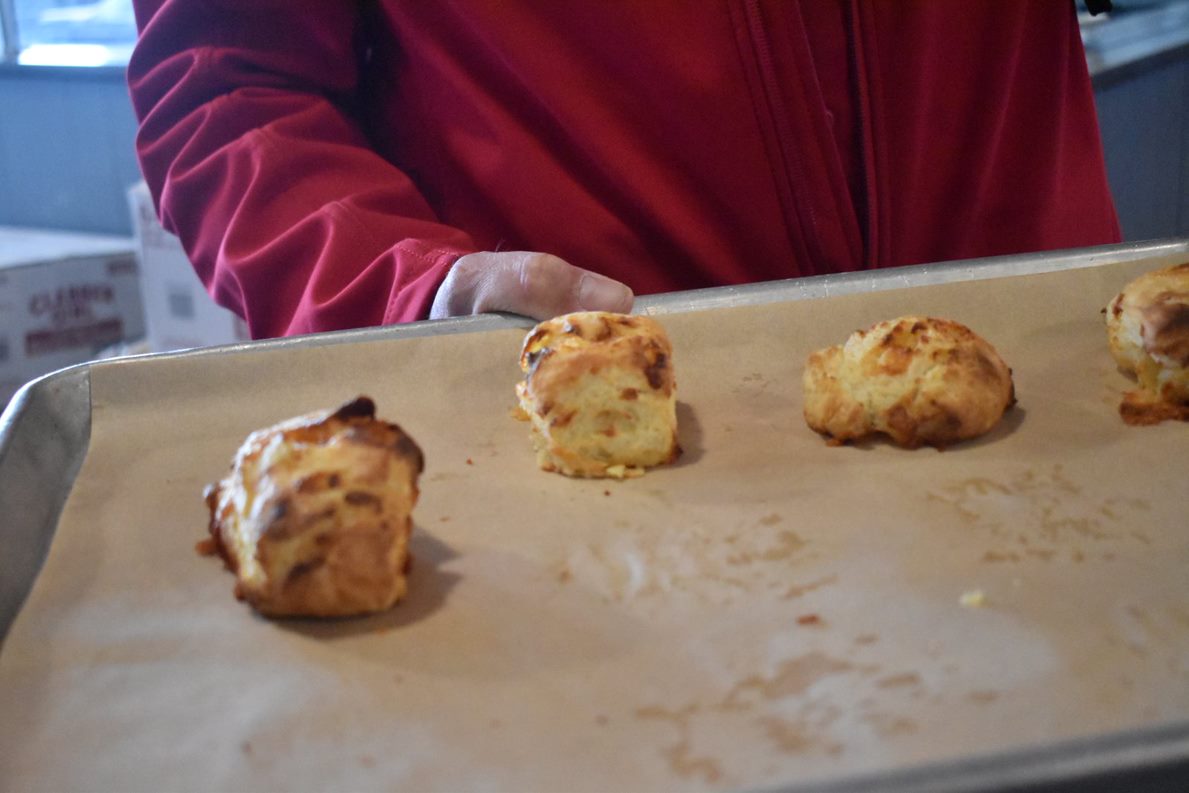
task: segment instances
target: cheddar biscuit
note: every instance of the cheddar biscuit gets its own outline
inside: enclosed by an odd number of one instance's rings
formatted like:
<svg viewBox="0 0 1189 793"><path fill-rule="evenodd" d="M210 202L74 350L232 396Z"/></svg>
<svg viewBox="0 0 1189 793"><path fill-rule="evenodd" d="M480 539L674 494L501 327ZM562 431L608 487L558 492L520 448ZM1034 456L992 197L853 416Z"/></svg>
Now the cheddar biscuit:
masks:
<svg viewBox="0 0 1189 793"><path fill-rule="evenodd" d="M237 575L236 596L268 616L348 616L386 610L405 594L411 514L418 497L418 478L424 467L421 449L399 426L376 419L374 402L362 396L335 411L302 416L250 434L236 454L229 475L206 490L214 548Z"/></svg>
<svg viewBox="0 0 1189 793"><path fill-rule="evenodd" d="M994 427L1014 401L1014 389L1010 370L990 344L968 328L947 319L907 316L878 323L851 335L844 344L821 349L809 355L803 375L804 417L810 427L836 444L884 435L903 447L913 448L925 445L942 447L984 434Z"/></svg>
<svg viewBox="0 0 1189 793"><path fill-rule="evenodd" d="M1139 388L1125 394L1120 407L1121 416L1129 424L1154 424L1167 419L1189 420L1189 262L1180 265L1147 273L1131 281L1107 306L1105 316L1109 348L1120 368L1136 377Z"/></svg>
<svg viewBox="0 0 1189 793"><path fill-rule="evenodd" d="M600 312L577 312L540 323L526 336L519 361L525 378L516 387L522 417L528 418L540 468L577 477L621 477L639 475L645 468L671 462L678 457L676 391L670 341L661 325L649 317Z"/></svg>

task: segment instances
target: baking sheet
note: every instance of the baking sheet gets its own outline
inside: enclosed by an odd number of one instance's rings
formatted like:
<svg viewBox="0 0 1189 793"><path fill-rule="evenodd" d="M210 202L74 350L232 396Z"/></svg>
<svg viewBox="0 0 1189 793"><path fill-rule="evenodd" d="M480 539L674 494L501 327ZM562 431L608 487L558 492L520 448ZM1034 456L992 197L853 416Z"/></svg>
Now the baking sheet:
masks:
<svg viewBox="0 0 1189 793"><path fill-rule="evenodd" d="M1189 538L1185 538L1184 424L1128 429L1115 412L1125 381L1107 354L1099 310L1128 278L1161 262L1153 260L1087 270L670 316L664 320L674 341L685 455L678 465L626 482L575 481L535 471L525 426L510 419L519 330L127 363L92 369L92 441L44 569L0 653L0 778L12 789L286 788L717 789L810 783L1189 718ZM411 598L386 615L347 622L266 622L233 601L230 576L190 551L206 525L200 487L221 474L244 433L285 417L345 400L367 392L424 447L428 463L418 510ZM1014 369L1020 405L990 437L942 453L886 446L828 448L801 422L799 376L805 354L878 319L910 312L939 314L965 322L992 340ZM986 594L983 608L962 607L961 596L976 589Z"/></svg>

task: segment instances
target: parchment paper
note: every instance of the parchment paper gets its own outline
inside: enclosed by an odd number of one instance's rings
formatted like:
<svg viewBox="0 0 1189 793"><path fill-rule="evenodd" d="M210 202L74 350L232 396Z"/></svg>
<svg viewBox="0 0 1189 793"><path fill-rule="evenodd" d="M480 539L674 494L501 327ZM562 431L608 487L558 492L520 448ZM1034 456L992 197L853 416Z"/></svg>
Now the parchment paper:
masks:
<svg viewBox="0 0 1189 793"><path fill-rule="evenodd" d="M809 782L1189 718L1189 601L1186 458L1189 424L1126 427L1116 411L1128 383L1108 357L1100 309L1129 278L1163 262L1149 261L1059 273L662 317L674 341L684 455L678 464L625 482L573 480L535 470L527 426L510 418L521 332L513 331L99 365L92 372L94 434L44 568L0 655L0 784L10 790L482 789L487 790L725 789ZM410 597L386 615L350 621L265 621L232 598L232 575L192 550L207 524L201 487L221 476L246 432L299 413L334 406L362 393L375 397L382 415L403 425L426 452ZM965 322L990 340L1014 369L1019 405L989 437L946 450L904 450L882 443L831 449L801 419L800 375L806 355L878 320L908 313L934 314ZM963 606L962 595L978 590L984 606Z"/></svg>

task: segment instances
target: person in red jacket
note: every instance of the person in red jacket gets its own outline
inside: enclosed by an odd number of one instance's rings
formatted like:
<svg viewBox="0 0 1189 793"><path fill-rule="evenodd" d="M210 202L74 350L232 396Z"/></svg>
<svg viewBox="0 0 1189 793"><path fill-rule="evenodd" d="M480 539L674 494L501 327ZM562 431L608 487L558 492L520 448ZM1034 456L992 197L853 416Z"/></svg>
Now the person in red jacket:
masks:
<svg viewBox="0 0 1189 793"><path fill-rule="evenodd" d="M140 39L128 68L129 87L140 123L137 152L164 226L177 234L215 300L242 315L257 338L498 310L542 318L577 309L627 310L638 294L1119 241L1074 4L1051 0L879 1L849 0L616 0L600 3L565 0L414 2L407 0L135 0Z"/></svg>

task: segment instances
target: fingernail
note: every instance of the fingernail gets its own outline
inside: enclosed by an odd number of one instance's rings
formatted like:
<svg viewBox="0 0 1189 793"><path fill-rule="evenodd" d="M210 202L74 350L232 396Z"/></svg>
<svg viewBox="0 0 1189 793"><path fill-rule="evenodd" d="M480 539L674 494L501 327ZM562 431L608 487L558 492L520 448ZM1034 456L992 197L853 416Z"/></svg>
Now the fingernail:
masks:
<svg viewBox="0 0 1189 793"><path fill-rule="evenodd" d="M591 273L587 273L582 276L578 292L578 300L582 310L597 311L626 312L630 310L633 299L633 295L630 289L623 284L603 276Z"/></svg>

